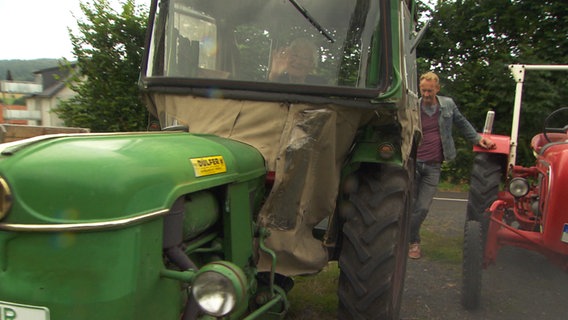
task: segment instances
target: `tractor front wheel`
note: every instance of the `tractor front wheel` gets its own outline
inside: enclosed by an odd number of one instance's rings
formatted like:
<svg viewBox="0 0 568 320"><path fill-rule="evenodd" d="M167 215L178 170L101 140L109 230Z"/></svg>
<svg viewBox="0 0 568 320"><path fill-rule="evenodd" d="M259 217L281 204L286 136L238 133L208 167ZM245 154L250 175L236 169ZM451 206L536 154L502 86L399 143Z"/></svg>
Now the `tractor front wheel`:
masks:
<svg viewBox="0 0 568 320"><path fill-rule="evenodd" d="M491 204L497 197L504 169L503 167L504 161L503 156L498 154L482 153L477 153L473 161L468 198L467 211L467 220L483 221L487 210Z"/></svg>
<svg viewBox="0 0 568 320"><path fill-rule="evenodd" d="M481 290L482 269L483 257L483 245L481 225L480 221L469 220L465 222L464 232L463 255L462 294L462 304L465 309L470 310L476 309L479 305Z"/></svg>
<svg viewBox="0 0 568 320"><path fill-rule="evenodd" d="M398 319L404 283L408 249L409 225L409 193L411 184L408 172L403 168L391 165L367 165L352 176L343 207L342 245L339 261L340 272L338 294L339 298L338 319Z"/></svg>

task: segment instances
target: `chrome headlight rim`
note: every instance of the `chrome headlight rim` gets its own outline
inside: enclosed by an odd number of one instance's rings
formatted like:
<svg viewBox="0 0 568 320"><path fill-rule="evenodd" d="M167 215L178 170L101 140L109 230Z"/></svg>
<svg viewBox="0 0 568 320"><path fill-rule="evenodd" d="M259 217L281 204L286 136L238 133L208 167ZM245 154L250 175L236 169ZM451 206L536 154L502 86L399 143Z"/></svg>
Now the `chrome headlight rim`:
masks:
<svg viewBox="0 0 568 320"><path fill-rule="evenodd" d="M508 190L514 197L519 198L526 196L530 190L530 186L528 180L524 178L520 177L514 177L510 182L508 186Z"/></svg>
<svg viewBox="0 0 568 320"><path fill-rule="evenodd" d="M246 277L243 271L237 266L232 263L225 261L218 261L207 264L198 271L194 279L191 290L192 296L203 311L209 315L216 317L222 317L227 315L234 311L236 307L242 305L247 290L246 283Z"/></svg>
<svg viewBox="0 0 568 320"><path fill-rule="evenodd" d="M6 180L2 177L0 177L0 220L1 220L6 216L12 205L12 193L10 188Z"/></svg>

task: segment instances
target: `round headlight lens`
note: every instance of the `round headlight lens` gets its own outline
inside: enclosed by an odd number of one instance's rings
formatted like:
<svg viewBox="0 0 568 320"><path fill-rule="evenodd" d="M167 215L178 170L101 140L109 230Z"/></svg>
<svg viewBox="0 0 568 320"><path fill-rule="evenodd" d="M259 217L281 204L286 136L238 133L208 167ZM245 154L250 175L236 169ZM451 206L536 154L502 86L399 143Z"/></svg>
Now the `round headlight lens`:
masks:
<svg viewBox="0 0 568 320"><path fill-rule="evenodd" d="M243 271L235 265L226 261L218 261L209 264L200 269L194 280L192 287L192 293L196 301L204 312L215 317L221 317L226 315L234 310L236 306L241 304L244 296L246 296L246 277Z"/></svg>
<svg viewBox="0 0 568 320"><path fill-rule="evenodd" d="M200 274L195 280L192 290L194 297L203 310L210 315L218 317L224 316L233 310L236 304L236 296L235 289L232 285L230 280L221 274L215 272L209 271Z"/></svg>
<svg viewBox="0 0 568 320"><path fill-rule="evenodd" d="M529 191L529 184L527 180L523 178L518 177L512 179L509 185L509 192L514 196L518 198L518 197L522 197L526 195Z"/></svg>

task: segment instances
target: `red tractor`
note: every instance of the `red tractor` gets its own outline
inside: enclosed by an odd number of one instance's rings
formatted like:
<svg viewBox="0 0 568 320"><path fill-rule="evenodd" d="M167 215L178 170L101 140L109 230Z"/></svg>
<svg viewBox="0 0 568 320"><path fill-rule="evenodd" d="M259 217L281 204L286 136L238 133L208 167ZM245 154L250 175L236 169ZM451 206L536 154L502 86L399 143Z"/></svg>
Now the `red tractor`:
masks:
<svg viewBox="0 0 568 320"><path fill-rule="evenodd" d="M568 70L568 65L559 66L545 65L510 65L510 69L517 84L511 137L491 134L494 113L490 111L487 118L483 134L488 135L496 142L497 147L490 151L476 147L467 208L467 216L464 229L462 303L466 309L478 308L480 299L482 270L495 262L499 249L503 246L516 246L541 253L553 263L568 271L568 213L565 202L568 197L568 107L563 107L551 112L545 120L542 133L535 135L531 142L531 147L536 157L534 164L528 167L515 165L522 92L525 70Z"/></svg>

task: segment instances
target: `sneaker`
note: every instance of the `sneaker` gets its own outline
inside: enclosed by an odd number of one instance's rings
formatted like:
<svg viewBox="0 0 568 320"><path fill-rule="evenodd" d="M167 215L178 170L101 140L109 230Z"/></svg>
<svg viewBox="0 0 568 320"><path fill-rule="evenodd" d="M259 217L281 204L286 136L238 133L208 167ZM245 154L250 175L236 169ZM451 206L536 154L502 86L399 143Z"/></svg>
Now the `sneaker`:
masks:
<svg viewBox="0 0 568 320"><path fill-rule="evenodd" d="M421 257L421 253L420 244L418 243L411 243L410 246L409 250L408 257L412 259L420 259Z"/></svg>

